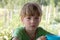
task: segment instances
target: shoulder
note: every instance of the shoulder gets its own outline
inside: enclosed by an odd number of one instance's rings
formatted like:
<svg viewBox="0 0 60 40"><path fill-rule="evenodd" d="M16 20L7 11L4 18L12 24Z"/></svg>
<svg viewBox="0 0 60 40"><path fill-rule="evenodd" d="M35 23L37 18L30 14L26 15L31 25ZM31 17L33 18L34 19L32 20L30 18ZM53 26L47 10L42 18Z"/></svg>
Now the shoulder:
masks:
<svg viewBox="0 0 60 40"><path fill-rule="evenodd" d="M51 34L51 33L45 30L41 27L38 27L37 29L39 34L46 35L47 34Z"/></svg>
<svg viewBox="0 0 60 40"><path fill-rule="evenodd" d="M41 31L45 31L42 27L38 27L37 30L41 32Z"/></svg>
<svg viewBox="0 0 60 40"><path fill-rule="evenodd" d="M24 27L20 27L16 28L13 32L12 37L20 37L21 36L24 29Z"/></svg>

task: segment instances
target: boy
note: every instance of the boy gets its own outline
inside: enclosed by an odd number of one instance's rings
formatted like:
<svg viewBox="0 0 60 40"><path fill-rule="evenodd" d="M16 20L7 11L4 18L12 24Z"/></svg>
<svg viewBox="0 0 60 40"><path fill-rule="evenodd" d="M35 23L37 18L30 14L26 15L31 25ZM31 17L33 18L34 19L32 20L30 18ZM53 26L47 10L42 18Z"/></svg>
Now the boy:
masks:
<svg viewBox="0 0 60 40"><path fill-rule="evenodd" d="M35 3L26 3L23 7L20 14L22 23L24 24L24 27L18 28L17 28L13 34L13 39L11 40L46 40L45 35L50 33L48 32L47 32L40 27L38 27L39 23L40 21L41 23L42 11L39 5Z"/></svg>

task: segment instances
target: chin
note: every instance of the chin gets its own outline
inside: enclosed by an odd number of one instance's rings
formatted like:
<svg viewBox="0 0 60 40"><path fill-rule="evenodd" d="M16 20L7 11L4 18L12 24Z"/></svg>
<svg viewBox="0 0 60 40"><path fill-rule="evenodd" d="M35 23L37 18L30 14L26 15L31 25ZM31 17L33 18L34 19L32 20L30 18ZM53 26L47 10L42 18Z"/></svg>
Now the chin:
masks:
<svg viewBox="0 0 60 40"><path fill-rule="evenodd" d="M36 30L38 28L36 27L32 27L31 30Z"/></svg>

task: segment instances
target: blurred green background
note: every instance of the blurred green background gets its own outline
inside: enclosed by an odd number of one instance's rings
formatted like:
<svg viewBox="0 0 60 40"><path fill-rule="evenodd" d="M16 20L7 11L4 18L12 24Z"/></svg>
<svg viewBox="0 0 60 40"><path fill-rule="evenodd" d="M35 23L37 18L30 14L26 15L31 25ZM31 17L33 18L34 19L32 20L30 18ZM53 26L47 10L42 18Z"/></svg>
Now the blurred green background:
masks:
<svg viewBox="0 0 60 40"><path fill-rule="evenodd" d="M54 33L52 34L60 35L60 0L0 0L0 40L10 40L12 36L13 31L16 27L21 26L23 26L21 21L20 20L20 15L19 17L20 10L25 3L30 2L35 2L39 4L40 5L41 5L43 13L42 20L39 26L41 26L41 27L49 32Z"/></svg>

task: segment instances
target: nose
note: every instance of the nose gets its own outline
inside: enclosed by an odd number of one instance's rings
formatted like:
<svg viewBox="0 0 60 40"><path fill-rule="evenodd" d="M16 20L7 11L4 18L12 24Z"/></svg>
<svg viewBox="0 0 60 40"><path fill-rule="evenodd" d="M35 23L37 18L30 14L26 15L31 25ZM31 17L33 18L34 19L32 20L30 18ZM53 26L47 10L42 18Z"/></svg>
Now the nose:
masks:
<svg viewBox="0 0 60 40"><path fill-rule="evenodd" d="M33 20L32 18L31 23L34 24L35 22L34 18Z"/></svg>

